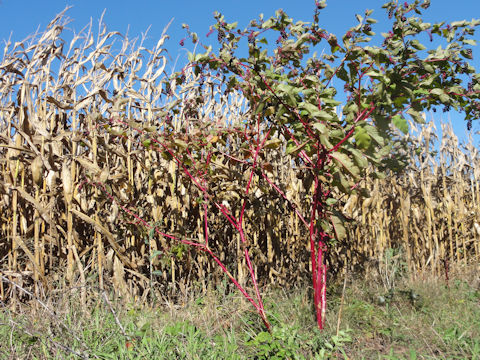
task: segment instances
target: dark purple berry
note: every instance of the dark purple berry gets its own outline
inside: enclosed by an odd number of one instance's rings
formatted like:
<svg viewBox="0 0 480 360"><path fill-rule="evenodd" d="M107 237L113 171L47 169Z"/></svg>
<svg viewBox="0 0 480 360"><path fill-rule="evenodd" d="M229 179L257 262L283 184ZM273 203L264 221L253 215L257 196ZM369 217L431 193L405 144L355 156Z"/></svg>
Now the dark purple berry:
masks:
<svg viewBox="0 0 480 360"><path fill-rule="evenodd" d="M223 29L219 29L218 31L218 35L217 38L219 42L222 42L223 41L225 37L225 33Z"/></svg>
<svg viewBox="0 0 480 360"><path fill-rule="evenodd" d="M469 82L468 85L468 90L469 92L473 92L473 82Z"/></svg>

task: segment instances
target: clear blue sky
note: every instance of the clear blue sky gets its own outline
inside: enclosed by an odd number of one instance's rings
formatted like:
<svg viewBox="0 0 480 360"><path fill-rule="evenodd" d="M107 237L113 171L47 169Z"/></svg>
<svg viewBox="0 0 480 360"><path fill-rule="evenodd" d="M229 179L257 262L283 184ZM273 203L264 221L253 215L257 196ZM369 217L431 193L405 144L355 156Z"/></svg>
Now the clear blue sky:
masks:
<svg viewBox="0 0 480 360"><path fill-rule="evenodd" d="M238 21L240 29L245 27L249 21L262 13L267 17L274 14L275 10L281 8L295 20L311 21L314 7L314 0L199 0L195 1L191 0L114 0L0 0L0 39L2 43L11 36L12 41L20 41L38 29L43 30L52 19L67 6L74 6L67 12L67 16L75 20L68 26L79 31L92 19L96 25L102 13L106 9L104 20L109 30L115 30L125 34L128 28L130 38L138 36L150 27L146 48L153 47L158 40L164 28L173 17L174 21L167 32L171 38L165 45L174 59L180 54L179 63L181 66L186 60L185 50L179 46L179 40L186 36L181 23L188 23L192 31L197 32L203 41L210 25L215 22L212 15L215 10L224 14L228 22ZM379 33L385 29L386 13L380 6L387 0L327 0L327 8L322 11L320 19L321 26L330 32L339 35L343 34L347 29L356 24L355 13L363 14L365 9L374 9L373 17L380 21L373 30ZM431 0L431 6L424 14L424 20L430 22L480 19L480 0ZM463 139L465 132L465 124L457 114L450 113L455 131ZM480 73L480 50L478 46L473 49L475 67ZM480 122L474 122L473 131L480 131ZM480 45L480 27L475 37ZM187 40L185 48L192 50L192 45ZM437 111L436 117L449 117Z"/></svg>

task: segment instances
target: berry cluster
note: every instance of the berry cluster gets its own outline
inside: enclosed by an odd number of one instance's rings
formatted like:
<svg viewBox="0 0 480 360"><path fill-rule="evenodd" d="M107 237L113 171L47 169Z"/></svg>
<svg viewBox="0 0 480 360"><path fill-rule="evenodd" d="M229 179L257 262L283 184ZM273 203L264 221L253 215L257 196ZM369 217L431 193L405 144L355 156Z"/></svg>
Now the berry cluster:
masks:
<svg viewBox="0 0 480 360"><path fill-rule="evenodd" d="M430 5L430 1L424 1L424 3L420 6L424 9L427 9Z"/></svg>
<svg viewBox="0 0 480 360"><path fill-rule="evenodd" d="M248 36L248 43L254 45L255 43L255 38L256 38L253 32L253 30Z"/></svg>
<svg viewBox="0 0 480 360"><path fill-rule="evenodd" d="M468 119L467 124L467 129L469 132L472 128L472 119Z"/></svg>
<svg viewBox="0 0 480 360"><path fill-rule="evenodd" d="M223 29L219 29L218 32L217 38L220 43L224 40L226 35L224 30Z"/></svg>
<svg viewBox="0 0 480 360"><path fill-rule="evenodd" d="M468 88L468 92L473 92L474 88L473 90L474 85L473 81L470 81L467 86Z"/></svg>
<svg viewBox="0 0 480 360"><path fill-rule="evenodd" d="M476 109L475 107L472 111L473 119L480 119L480 105L477 104Z"/></svg>
<svg viewBox="0 0 480 360"><path fill-rule="evenodd" d="M288 38L288 36L285 30L282 29L280 35L276 41L277 45L278 44L284 41Z"/></svg>

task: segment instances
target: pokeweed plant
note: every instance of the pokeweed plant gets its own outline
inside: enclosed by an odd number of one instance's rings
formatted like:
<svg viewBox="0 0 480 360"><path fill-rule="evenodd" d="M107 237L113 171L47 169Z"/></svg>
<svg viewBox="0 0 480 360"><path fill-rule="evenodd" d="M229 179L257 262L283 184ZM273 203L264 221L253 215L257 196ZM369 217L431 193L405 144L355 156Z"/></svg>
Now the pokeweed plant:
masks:
<svg viewBox="0 0 480 360"><path fill-rule="evenodd" d="M199 41L198 35L185 26L192 41L203 46L204 53L189 53L190 66L196 73L220 79L218 83L225 91L241 91L248 100L251 111L244 121L244 130L237 133L239 142L244 149L251 149L235 159L256 170L252 174L264 179L288 202L285 192L286 184L278 184L269 171L264 154L271 149L283 149L295 170L309 172L303 179L304 187L310 191L308 214L300 214L295 204L291 204L309 232L314 298L318 327L323 327L326 304L326 278L325 251L330 240L345 238L344 218L336 207L339 197L361 191L360 185L368 165L375 166L374 177L384 177L398 166L396 149L403 140L401 134L408 134L408 117L418 124L425 123L421 112L441 106L445 112L452 108L465 114L468 130L480 114L480 76L469 61L473 58L471 49L476 43L472 37L480 20L433 23L424 22L421 17L423 10L429 8L430 0L410 2L391 1L383 5L391 22L391 31L382 34L383 42L375 46L373 27L377 21L371 17L373 10L366 10L364 16L356 15L358 24L351 28L340 38L320 27L319 12L326 7L326 1L317 1L312 22L294 22L282 9L266 20L262 15L243 30L237 29L237 23L227 23L223 15L215 13L216 24L211 27L207 37L216 31L219 46L217 51ZM181 83L185 76L183 71L176 74L176 81ZM323 44L321 56L311 52ZM276 46L268 46L271 39L276 39ZM246 39L248 54L243 48Z"/></svg>
<svg viewBox="0 0 480 360"><path fill-rule="evenodd" d="M218 87L224 94L239 92L248 100L250 109L240 125L230 126L217 121L202 129L195 107L200 107L206 100L197 95L193 103L183 104L178 99L165 107L165 124L161 130L137 122L111 118L102 125L108 130L120 124L142 135L141 146L162 152L165 158L175 161L178 167L198 190L198 200L203 208L204 228L202 242L163 233L125 207L120 206L141 224L159 235L194 247L209 254L258 312L269 331L270 325L265 313L249 251L251 245L245 230L245 209L256 204L255 199L271 194L259 182L267 183L295 212L308 231L316 318L319 329L323 329L326 307L326 275L325 253L328 244L346 237L345 218L338 209L339 198L362 190L360 185L368 166L374 165L373 176L382 177L397 169L399 152L395 150L404 142L401 133L408 133L407 115L417 123L423 123L422 111L442 107L446 111L452 108L465 113L468 128L480 115L480 76L471 64L474 29L480 24L478 20L430 24L421 19L422 10L429 8L429 1L411 3L392 1L384 5L391 23L391 31L383 34L383 43L374 46L372 10L367 10L364 16L357 15L358 24L347 31L340 39L319 26L319 12L327 6L325 1L317 1L312 22L295 22L279 9L273 17L252 20L246 29L239 30L236 23L227 23L221 13L215 13L216 23L207 35L217 32L218 50L201 43L197 34L184 25L191 40L205 49L204 53L189 53L189 64L164 83L167 92L173 92L171 84L180 85L185 82L188 69L200 79L198 86ZM238 233L256 299L251 296L209 246L208 213L213 205ZM310 196L305 201L308 205L308 213L302 214L286 194L287 184L278 183L266 153L280 150L289 157ZM228 190L235 195L236 212L219 198L218 180L226 177L236 186ZM177 132L168 120L182 112L192 113L188 129ZM419 41L425 39L433 43L435 37L445 45L430 50ZM100 182L89 182L105 191L112 202L117 200ZM233 165L229 168L228 164L241 164L245 174L239 174ZM322 55L311 52L322 45ZM268 45L272 38L277 42L273 48ZM248 50L245 54L241 45L245 42Z"/></svg>

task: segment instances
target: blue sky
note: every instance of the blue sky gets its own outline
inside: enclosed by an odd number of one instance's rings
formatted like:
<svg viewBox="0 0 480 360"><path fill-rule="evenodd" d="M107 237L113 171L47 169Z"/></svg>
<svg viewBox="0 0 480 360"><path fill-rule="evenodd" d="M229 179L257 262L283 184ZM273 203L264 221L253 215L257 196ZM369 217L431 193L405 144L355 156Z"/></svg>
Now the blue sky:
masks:
<svg viewBox="0 0 480 360"><path fill-rule="evenodd" d="M67 6L74 6L66 13L73 21L68 27L79 31L92 19L95 25L105 9L104 21L110 31L116 30L124 34L128 31L129 37L139 36L149 28L147 40L144 45L148 48L154 46L160 37L165 26L174 19L167 33L171 38L165 43L174 61L178 55L180 65L186 61L186 49L193 50L193 45L187 40L183 49L178 42L186 35L181 23L188 23L192 31L196 31L203 40L209 41L205 37L210 25L214 23L213 12L218 11L225 15L227 22L239 21L239 28L245 27L249 21L262 13L267 17L274 14L275 10L281 8L295 20L311 21L314 7L314 0L240 0L236 1L226 0L205 0L201 1L183 0L138 0L134 1L118 0L0 0L0 40L3 48L3 41L11 37L11 41L20 41L38 29L43 30L52 19ZM327 8L322 11L320 19L321 26L331 33L342 35L347 29L356 24L355 13L363 14L366 9L374 9L373 17L380 21L373 30L379 33L386 29L386 13L381 7L385 0L327 0ZM424 20L430 22L480 19L480 0L431 0L431 6L424 14ZM435 118L451 116L455 131L460 138L465 138L466 125L456 113L444 114L440 111L435 114ZM480 73L480 50L477 45L473 50L475 67ZM473 131L480 131L480 124L474 122ZM476 39L480 44L480 29L477 29ZM216 40L213 35L211 41ZM477 146L479 141L476 136Z"/></svg>

